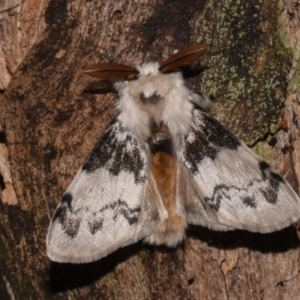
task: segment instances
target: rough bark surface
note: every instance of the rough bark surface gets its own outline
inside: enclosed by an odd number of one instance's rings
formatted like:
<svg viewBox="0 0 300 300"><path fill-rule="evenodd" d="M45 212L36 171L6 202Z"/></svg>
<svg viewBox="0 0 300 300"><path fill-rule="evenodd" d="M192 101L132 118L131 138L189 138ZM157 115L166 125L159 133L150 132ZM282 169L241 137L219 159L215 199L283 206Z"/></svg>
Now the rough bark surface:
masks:
<svg viewBox="0 0 300 300"><path fill-rule="evenodd" d="M0 174L0 299L246 299L299 299L300 289L298 227L293 226L271 234L258 234L240 231L221 233L198 227L190 228L186 242L175 249L145 246L141 243L121 249L97 262L80 265L51 263L45 254L45 236L54 209L84 158L114 115L115 95L94 92L104 89L100 82L82 75L82 70L89 64L101 61L119 62L131 65L150 59L161 61L174 51L194 42L206 42L211 49L202 62L203 72L188 81L190 87L218 97L213 114L281 172L299 194L300 162L300 95L300 46L300 7L297 0L262 1L206 0L194 1L151 0L94 1L64 0L26 1L0 0Z"/></svg>

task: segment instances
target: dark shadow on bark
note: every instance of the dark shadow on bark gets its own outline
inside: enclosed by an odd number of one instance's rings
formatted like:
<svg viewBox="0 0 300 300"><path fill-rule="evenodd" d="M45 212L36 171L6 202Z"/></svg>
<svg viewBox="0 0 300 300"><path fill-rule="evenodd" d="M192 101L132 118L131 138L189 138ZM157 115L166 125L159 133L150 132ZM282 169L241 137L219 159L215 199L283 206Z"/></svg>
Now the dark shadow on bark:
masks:
<svg viewBox="0 0 300 300"><path fill-rule="evenodd" d="M80 287L86 286L91 284L113 271L116 266L120 263L127 260L132 256L136 255L140 250L142 246L142 243L138 243L124 248L121 248L106 257L94 262L81 264L61 263L52 262L50 267L49 282L46 283L50 289L51 292L55 294L56 293L63 292L72 289L76 289Z"/></svg>
<svg viewBox="0 0 300 300"><path fill-rule="evenodd" d="M290 226L284 229L275 232L269 233L255 233L247 231L239 230L224 232L220 232L211 230L207 228L199 226L191 226L189 231L188 236L204 241L211 246L221 249L225 250L229 249L233 249L242 247L254 251L258 251L262 253L280 253L285 252L289 250L298 248L300 244L297 234L295 226Z"/></svg>

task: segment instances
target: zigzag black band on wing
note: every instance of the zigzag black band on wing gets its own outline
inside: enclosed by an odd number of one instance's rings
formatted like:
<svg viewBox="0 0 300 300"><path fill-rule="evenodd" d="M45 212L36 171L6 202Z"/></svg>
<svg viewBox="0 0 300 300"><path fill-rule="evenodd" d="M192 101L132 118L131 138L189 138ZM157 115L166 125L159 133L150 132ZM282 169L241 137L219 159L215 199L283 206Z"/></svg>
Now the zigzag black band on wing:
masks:
<svg viewBox="0 0 300 300"><path fill-rule="evenodd" d="M240 188L236 186L230 185L220 184L215 186L212 197L205 197L204 200L206 201L210 208L215 209L213 210L218 211L220 208L222 200L223 201L230 201L232 197L230 194L236 193L236 194L244 192L247 192L247 188ZM256 208L257 206L254 198L248 195L244 197L240 197L245 206L248 206L252 208ZM249 183L252 184L253 182Z"/></svg>
<svg viewBox="0 0 300 300"><path fill-rule="evenodd" d="M228 194L240 194L240 197L244 204L252 208L256 208L256 203L255 198L250 196L251 188L255 186L261 193L264 197L267 202L271 204L276 204L278 200L278 192L280 184L285 182L279 174L274 172L271 168L270 165L263 161L259 161L258 166L261 172L261 179L255 179L250 181L244 188L231 185L229 186L222 184L215 186L212 197L206 197L205 200L212 209L218 211L221 205L221 201L226 201L224 200L230 201L231 196ZM264 185L260 184L267 181L267 187L263 187ZM242 196L243 192L247 194L247 196Z"/></svg>
<svg viewBox="0 0 300 300"><path fill-rule="evenodd" d="M103 207L98 211L94 211L92 215L93 215L88 222L89 229L91 234L95 234L97 232L102 230L105 217L99 217L99 214L105 216L105 214L108 210L112 210L114 212L113 219L115 220L121 216L126 219L129 225L132 225L137 222L140 211L140 207L130 208L126 202L120 199L112 203ZM69 237L74 238L77 236L80 226L82 218L80 217L82 214L82 210L75 211L72 206L73 197L70 193L66 193L62 199L61 205L56 210L53 218L53 222L57 221L57 222L61 224L64 231ZM84 210L88 213L88 207Z"/></svg>
<svg viewBox="0 0 300 300"><path fill-rule="evenodd" d="M69 193L65 193L62 198L62 200L60 204L57 208L54 214L52 222L56 222L56 221L62 225L62 228L69 237L74 238L77 236L79 229L81 221L81 218L77 217L70 217L73 213L73 208L72 204L73 196ZM77 216L77 213L73 214Z"/></svg>

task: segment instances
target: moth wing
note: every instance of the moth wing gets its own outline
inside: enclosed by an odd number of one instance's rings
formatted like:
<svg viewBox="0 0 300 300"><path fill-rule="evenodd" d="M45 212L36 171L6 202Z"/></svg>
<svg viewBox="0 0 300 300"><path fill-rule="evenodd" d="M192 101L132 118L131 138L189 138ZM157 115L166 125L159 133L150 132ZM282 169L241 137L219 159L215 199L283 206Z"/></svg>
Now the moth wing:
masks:
<svg viewBox="0 0 300 300"><path fill-rule="evenodd" d="M118 120L110 125L95 147L89 157L85 160L63 197L55 212L48 230L47 241L47 254L52 260L60 262L88 262L102 258L120 247L133 243L147 235L153 230L157 223L157 219L161 216L158 210L158 206L153 203L153 198L155 194L155 188L151 179L146 180L147 158L146 151L131 133L124 130Z"/></svg>
<svg viewBox="0 0 300 300"><path fill-rule="evenodd" d="M217 230L244 229L255 232L269 232L285 228L300 218L300 200L290 185L266 163L253 153L247 146L243 144L232 134L214 119L195 108L193 114L193 128L184 138L179 155L183 164L178 173L181 193L186 195L181 195L187 215L187 219L189 223L201 225Z"/></svg>

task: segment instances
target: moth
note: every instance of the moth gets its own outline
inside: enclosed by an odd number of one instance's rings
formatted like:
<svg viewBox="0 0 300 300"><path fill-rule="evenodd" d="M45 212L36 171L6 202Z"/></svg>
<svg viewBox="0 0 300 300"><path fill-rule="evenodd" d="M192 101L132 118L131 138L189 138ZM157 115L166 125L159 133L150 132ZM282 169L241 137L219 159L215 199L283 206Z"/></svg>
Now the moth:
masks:
<svg viewBox="0 0 300 300"><path fill-rule="evenodd" d="M207 51L207 46L202 44L193 44L174 54L161 64L151 62L142 64L136 68L114 63L102 63L89 66L85 73L99 78L112 80L119 96L116 106L117 114L82 165L64 195L54 214L47 235L47 254L53 261L79 263L88 262L99 259L121 247L143 240L147 243L174 247L184 239L188 224L202 225L214 230L223 231L239 229L265 233L281 229L288 226L300 218L300 200L292 188L269 164L262 160L217 121L207 113L211 103L208 97L195 93L186 87L182 76L178 69L199 59Z"/></svg>

